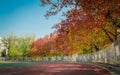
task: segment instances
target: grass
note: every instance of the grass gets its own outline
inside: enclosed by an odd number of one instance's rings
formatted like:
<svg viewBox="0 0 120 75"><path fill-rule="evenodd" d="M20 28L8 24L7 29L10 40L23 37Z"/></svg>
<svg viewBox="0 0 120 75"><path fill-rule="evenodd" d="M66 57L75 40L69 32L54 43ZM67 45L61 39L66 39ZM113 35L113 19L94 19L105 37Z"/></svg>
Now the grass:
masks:
<svg viewBox="0 0 120 75"><path fill-rule="evenodd" d="M36 62L0 62L0 68L8 68L15 67L19 67L32 66L38 63Z"/></svg>

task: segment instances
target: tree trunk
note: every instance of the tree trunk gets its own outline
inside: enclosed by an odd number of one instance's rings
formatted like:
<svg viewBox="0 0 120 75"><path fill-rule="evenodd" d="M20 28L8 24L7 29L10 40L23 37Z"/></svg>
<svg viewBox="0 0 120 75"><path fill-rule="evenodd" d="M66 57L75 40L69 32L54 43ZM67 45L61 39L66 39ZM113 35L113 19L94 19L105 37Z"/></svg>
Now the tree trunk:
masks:
<svg viewBox="0 0 120 75"><path fill-rule="evenodd" d="M108 37L111 42L112 42L115 40L112 38L111 37L107 31L106 29L102 28L102 29Z"/></svg>

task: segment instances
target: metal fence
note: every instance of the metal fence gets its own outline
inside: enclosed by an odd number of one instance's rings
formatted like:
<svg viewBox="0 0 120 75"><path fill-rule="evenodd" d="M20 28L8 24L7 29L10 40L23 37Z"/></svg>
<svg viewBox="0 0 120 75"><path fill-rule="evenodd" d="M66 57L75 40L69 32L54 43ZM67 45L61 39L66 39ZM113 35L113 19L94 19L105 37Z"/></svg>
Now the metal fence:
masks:
<svg viewBox="0 0 120 75"><path fill-rule="evenodd" d="M59 56L55 57L36 57L38 58L32 57L0 57L0 61L5 61L18 62L70 62L68 63L72 62L76 62L77 61L73 60L77 58L72 58L72 56L68 56L60 57L62 56Z"/></svg>

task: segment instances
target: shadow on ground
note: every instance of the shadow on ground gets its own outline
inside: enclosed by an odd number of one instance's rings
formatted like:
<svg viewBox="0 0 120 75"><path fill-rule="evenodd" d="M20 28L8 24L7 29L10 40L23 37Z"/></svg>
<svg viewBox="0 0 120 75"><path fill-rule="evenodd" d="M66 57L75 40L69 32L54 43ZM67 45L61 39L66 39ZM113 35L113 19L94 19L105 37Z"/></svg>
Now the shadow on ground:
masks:
<svg viewBox="0 0 120 75"><path fill-rule="evenodd" d="M19 67L14 68L0 69L0 75L111 75L109 71L101 67L88 64L74 64L70 63L72 64L68 63L41 63L34 66L26 67L21 67L17 68Z"/></svg>

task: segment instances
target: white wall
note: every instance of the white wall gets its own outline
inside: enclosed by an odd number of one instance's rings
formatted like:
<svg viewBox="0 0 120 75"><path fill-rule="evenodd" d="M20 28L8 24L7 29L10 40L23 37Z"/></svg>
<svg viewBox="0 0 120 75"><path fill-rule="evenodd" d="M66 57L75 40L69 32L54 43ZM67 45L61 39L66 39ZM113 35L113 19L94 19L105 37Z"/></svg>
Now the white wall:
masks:
<svg viewBox="0 0 120 75"><path fill-rule="evenodd" d="M6 50L6 56L7 54L7 49L2 41L2 37L0 37L0 56L1 58L1 54L3 50Z"/></svg>

